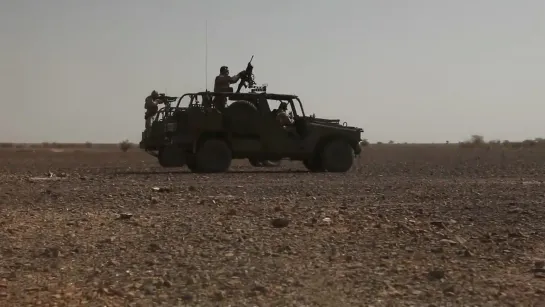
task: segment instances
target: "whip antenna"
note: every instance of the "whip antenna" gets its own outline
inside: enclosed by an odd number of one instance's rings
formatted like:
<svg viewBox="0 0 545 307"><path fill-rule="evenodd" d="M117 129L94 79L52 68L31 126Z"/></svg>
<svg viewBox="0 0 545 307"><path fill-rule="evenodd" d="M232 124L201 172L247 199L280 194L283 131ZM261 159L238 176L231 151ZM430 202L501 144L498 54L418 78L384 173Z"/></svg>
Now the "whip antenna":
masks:
<svg viewBox="0 0 545 307"><path fill-rule="evenodd" d="M207 74L207 64L208 52L207 31L207 19L205 22L205 88L206 92L208 92L207 85L207 79L208 81Z"/></svg>

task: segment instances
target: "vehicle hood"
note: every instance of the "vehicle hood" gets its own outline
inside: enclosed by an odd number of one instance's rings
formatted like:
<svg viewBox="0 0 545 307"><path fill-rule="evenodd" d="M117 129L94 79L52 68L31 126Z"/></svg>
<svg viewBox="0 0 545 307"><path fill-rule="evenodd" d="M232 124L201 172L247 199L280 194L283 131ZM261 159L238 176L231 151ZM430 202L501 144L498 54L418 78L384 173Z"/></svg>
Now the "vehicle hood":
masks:
<svg viewBox="0 0 545 307"><path fill-rule="evenodd" d="M345 122L341 123L339 119L335 119L315 118L308 118L308 123L314 126L320 126L326 128L333 128L342 130L347 131L352 131L363 132L363 129L358 127L350 126Z"/></svg>

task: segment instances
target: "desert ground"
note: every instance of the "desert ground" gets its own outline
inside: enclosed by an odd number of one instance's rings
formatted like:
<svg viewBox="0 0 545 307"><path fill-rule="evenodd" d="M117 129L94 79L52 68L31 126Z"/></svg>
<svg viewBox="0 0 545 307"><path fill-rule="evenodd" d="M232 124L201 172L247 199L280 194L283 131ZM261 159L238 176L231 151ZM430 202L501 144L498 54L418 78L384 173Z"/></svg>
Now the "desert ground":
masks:
<svg viewBox="0 0 545 307"><path fill-rule="evenodd" d="M123 153L118 149L0 149L0 306L522 306L545 306L545 145L526 148L507 148L499 145L467 148L456 145L372 145L366 147L351 171L345 174L309 174L299 162L284 161L279 168L253 168L246 161L236 160L228 174L192 174L186 169L161 169L154 158L135 148Z"/></svg>

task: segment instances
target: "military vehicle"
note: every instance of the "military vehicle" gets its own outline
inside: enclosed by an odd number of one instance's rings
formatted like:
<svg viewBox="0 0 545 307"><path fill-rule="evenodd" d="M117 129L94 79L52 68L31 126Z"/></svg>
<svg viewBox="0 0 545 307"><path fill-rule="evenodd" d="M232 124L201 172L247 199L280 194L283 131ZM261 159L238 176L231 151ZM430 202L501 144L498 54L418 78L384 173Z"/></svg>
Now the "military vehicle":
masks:
<svg viewBox="0 0 545 307"><path fill-rule="evenodd" d="M249 159L253 165L265 161L276 161L287 159L302 161L306 168L313 172L346 172L352 167L354 159L361 151L360 142L363 129L349 126L337 120L322 119L306 115L299 96L287 94L266 93L266 85L256 88L252 71L253 67L248 63L247 73L242 79L236 92L203 92L182 94L174 107L169 103L159 110L151 126L143 132L140 147L158 158L160 165L164 167L180 167L186 165L191 171L209 173L224 172L229 169L232 159ZM271 108L283 102L287 103L293 125L282 126L276 117L277 109ZM250 92L240 94L241 84L250 88ZM189 100L187 105L181 103L184 99Z"/></svg>

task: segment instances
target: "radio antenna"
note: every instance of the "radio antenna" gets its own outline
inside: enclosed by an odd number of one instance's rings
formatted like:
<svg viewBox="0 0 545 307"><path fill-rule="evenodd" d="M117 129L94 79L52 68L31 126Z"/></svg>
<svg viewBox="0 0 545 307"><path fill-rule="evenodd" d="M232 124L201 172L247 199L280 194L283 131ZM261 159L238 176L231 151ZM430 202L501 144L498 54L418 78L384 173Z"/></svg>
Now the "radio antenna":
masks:
<svg viewBox="0 0 545 307"><path fill-rule="evenodd" d="M208 50L207 33L207 19L205 22L205 91L208 92L207 83L208 78L207 75L208 70L207 67Z"/></svg>

